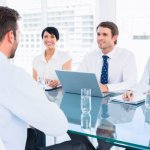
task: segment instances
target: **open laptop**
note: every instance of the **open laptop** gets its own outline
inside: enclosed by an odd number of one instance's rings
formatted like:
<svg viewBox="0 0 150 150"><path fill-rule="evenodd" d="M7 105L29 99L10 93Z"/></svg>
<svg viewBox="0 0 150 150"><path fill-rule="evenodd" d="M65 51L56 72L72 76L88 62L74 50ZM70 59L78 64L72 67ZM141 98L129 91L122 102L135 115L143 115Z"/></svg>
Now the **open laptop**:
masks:
<svg viewBox="0 0 150 150"><path fill-rule="evenodd" d="M99 97L103 97L107 96L109 96L107 95L111 93L103 93L100 91L99 84L97 80L96 75L93 73L86 73L80 72L68 71L56 70L56 73L63 88L64 92L69 93L79 94L81 93L81 89L84 88L90 88L91 90L91 95L94 96Z"/></svg>

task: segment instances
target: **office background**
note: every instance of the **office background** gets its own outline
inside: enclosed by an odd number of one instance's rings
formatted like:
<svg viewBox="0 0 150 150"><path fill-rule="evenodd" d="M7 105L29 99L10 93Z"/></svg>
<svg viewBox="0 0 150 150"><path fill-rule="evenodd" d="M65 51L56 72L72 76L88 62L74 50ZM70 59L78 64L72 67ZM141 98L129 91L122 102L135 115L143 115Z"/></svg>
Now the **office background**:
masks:
<svg viewBox="0 0 150 150"><path fill-rule="evenodd" d="M138 80L141 76L147 59L150 54L150 8L149 10L150 0L128 0L124 1L116 0L54 0L0 0L0 5L8 6L18 10L22 16L22 18L20 22L21 26L21 33L20 44L17 51L16 56L12 61L15 64L22 67L26 70L31 74L32 70L31 66L33 58L41 52L43 48L41 37L41 32L44 27L49 26L54 26L58 28L60 33L60 39L58 43L58 48L69 51L73 59L73 69L75 69L87 51L97 48L96 39L96 26L102 21L108 20L113 21L118 25L120 33L118 41L118 46L126 48L132 51L135 55L137 63L138 71Z"/></svg>

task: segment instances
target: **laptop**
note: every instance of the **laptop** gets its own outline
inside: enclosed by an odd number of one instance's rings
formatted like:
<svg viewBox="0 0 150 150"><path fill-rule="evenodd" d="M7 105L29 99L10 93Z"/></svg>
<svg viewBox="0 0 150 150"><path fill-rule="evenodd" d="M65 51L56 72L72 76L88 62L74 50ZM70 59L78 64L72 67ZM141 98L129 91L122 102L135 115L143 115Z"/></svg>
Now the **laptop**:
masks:
<svg viewBox="0 0 150 150"><path fill-rule="evenodd" d="M104 97L109 95L111 93L102 93L99 87L99 83L98 82L95 74L93 73L86 73L80 72L68 71L56 70L56 73L59 79L61 85L62 85L64 92L68 93L79 94L81 93L81 89L84 88L90 88L91 90L91 95L93 96L100 97Z"/></svg>

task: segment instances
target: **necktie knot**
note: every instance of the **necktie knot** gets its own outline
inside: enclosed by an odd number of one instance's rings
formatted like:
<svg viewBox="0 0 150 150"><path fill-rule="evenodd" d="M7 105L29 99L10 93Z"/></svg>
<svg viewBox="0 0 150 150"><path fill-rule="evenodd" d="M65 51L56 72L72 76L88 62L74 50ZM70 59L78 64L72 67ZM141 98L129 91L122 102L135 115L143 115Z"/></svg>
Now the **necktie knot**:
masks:
<svg viewBox="0 0 150 150"><path fill-rule="evenodd" d="M103 60L103 61L107 61L108 58L110 58L106 55L104 55L102 56Z"/></svg>

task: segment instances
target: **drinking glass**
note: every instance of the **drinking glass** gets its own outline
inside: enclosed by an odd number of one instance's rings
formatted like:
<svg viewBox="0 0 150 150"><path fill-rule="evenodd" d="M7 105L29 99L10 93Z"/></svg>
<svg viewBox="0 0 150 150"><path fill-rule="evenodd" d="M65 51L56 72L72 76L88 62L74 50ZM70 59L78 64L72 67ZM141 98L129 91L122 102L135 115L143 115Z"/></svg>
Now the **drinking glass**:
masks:
<svg viewBox="0 0 150 150"><path fill-rule="evenodd" d="M41 76L38 76L37 80L38 84L42 87L41 88L45 90L45 78Z"/></svg>
<svg viewBox="0 0 150 150"><path fill-rule="evenodd" d="M89 113L82 113L81 116L81 128L86 129L91 129L91 114Z"/></svg>
<svg viewBox="0 0 150 150"><path fill-rule="evenodd" d="M81 112L84 113L89 113L91 110L91 89L84 88L82 89L81 90Z"/></svg>
<svg viewBox="0 0 150 150"><path fill-rule="evenodd" d="M146 109L150 109L150 92L149 90L146 94L145 105Z"/></svg>
<svg viewBox="0 0 150 150"><path fill-rule="evenodd" d="M144 112L145 116L145 122L147 122L150 126L150 109L145 109L145 114Z"/></svg>
<svg viewBox="0 0 150 150"><path fill-rule="evenodd" d="M144 116L145 114L145 120L144 125L145 129L146 129L150 130L150 109L145 109Z"/></svg>

